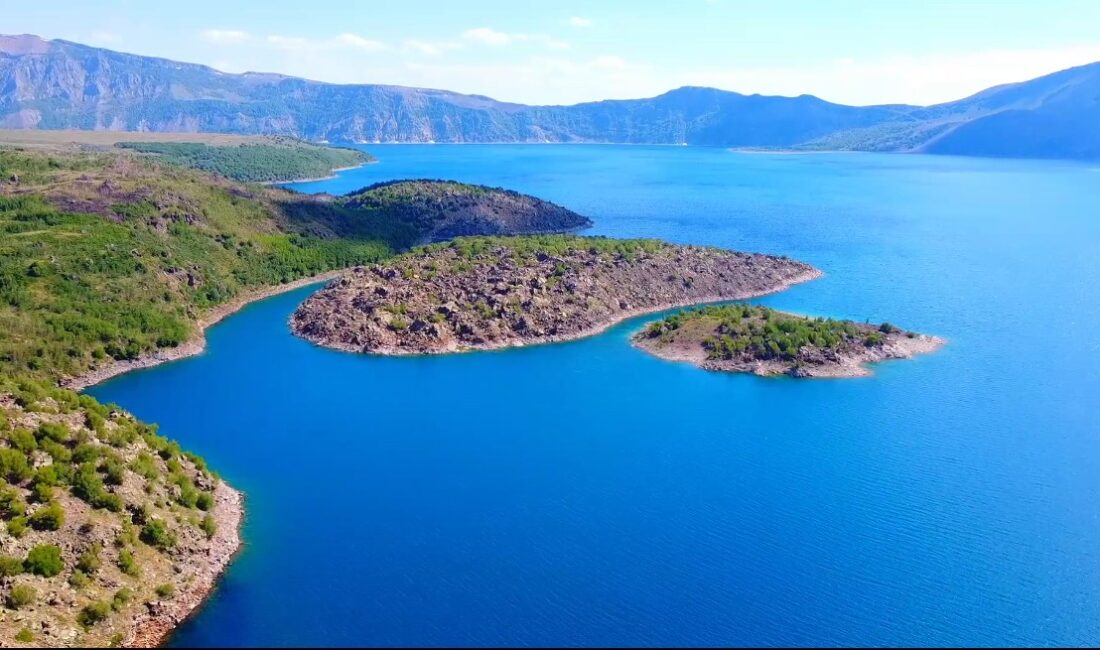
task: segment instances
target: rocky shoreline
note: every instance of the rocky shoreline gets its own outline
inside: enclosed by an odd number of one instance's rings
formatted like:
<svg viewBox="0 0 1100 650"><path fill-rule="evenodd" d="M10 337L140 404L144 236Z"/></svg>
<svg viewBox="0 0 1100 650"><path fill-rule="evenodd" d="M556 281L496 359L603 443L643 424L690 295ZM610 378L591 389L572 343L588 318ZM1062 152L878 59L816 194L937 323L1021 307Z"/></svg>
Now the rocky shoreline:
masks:
<svg viewBox="0 0 1100 650"><path fill-rule="evenodd" d="M290 319L291 330L318 345L346 351L386 355L434 354L493 349L566 341L594 335L624 320L649 313L696 304L742 299L771 293L820 276L819 270L788 258L640 240L625 241L565 236L545 238L474 238L414 251L387 265L357 268L304 302Z"/></svg>
<svg viewBox="0 0 1100 650"><path fill-rule="evenodd" d="M337 270L301 279L288 283L249 292L211 310L201 317L197 323L198 333L194 338L177 347L161 349L133 360L113 361L82 374L62 379L59 384L68 389L80 391L131 371L148 368L200 354L206 349L205 330L254 302L311 285L327 282L342 277L347 271Z"/></svg>
<svg viewBox="0 0 1100 650"><path fill-rule="evenodd" d="M244 511L244 495L220 480L214 492L215 505L212 513L217 524L217 531L211 540L207 555L194 572L194 579L187 591L178 593L173 600L149 603L148 613L135 619L121 646L131 648L159 647L164 644L179 625L196 612L213 591L220 578L242 546L241 533Z"/></svg>

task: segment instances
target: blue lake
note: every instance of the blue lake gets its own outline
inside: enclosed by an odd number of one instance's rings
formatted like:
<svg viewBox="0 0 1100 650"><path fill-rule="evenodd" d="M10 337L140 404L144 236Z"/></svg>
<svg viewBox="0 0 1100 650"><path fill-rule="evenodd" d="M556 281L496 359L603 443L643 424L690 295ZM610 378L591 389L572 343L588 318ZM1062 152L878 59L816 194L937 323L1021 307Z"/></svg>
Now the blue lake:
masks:
<svg viewBox="0 0 1100 650"><path fill-rule="evenodd" d="M950 340L936 355L879 365L870 379L801 381L715 374L656 359L631 348L627 339L646 319L627 322L595 338L558 345L434 358L371 358L322 350L290 336L285 321L310 288L254 304L210 331L206 355L118 378L89 392L122 405L200 454L249 498L244 550L206 606L173 638L176 645L876 645L1099 644L1100 636L1100 171L1086 165L897 155L753 155L683 147L543 146L377 146L379 163L297 189L338 193L395 177L447 178L505 186L558 202L594 218L593 234L640 236L789 255L819 266L827 276L763 301L794 312L891 322Z"/></svg>

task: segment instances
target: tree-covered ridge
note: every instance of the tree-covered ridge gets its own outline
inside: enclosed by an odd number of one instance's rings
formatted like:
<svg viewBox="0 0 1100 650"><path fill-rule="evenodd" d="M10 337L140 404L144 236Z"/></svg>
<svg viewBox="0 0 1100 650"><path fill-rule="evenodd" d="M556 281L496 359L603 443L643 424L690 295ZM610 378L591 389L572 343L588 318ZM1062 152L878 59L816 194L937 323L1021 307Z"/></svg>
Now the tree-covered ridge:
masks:
<svg viewBox="0 0 1100 650"><path fill-rule="evenodd" d="M351 193L338 200L342 207L353 212L357 223L387 224L393 231L388 237L402 248L424 243L445 241L457 237L481 235L510 235L542 233L561 233L590 227L593 223L589 219L557 204L511 190L444 180L417 179L379 183Z"/></svg>
<svg viewBox="0 0 1100 650"><path fill-rule="evenodd" d="M17 640L46 646L67 645L103 646L121 641L135 617L189 589L205 566L218 526L215 516L220 482L199 457L183 452L177 444L157 434L155 427L139 422L116 407L101 405L91 398L36 382L1 379L0 388L0 599L7 612L0 617L0 645L11 648Z"/></svg>
<svg viewBox="0 0 1100 650"><path fill-rule="evenodd" d="M744 304L727 304L707 306L672 314L661 320L651 323L634 337L636 343L660 356L693 361L707 369L755 372L759 374L789 374L797 376L845 376L865 374L861 364L885 359L906 357L936 349L943 342L938 339L904 331L888 323L872 325L819 317L813 318L784 313L767 307Z"/></svg>
<svg viewBox="0 0 1100 650"><path fill-rule="evenodd" d="M132 359L160 348L177 346L194 334L194 323L202 311L225 302L244 291L279 284L326 271L379 260L391 252L387 243L375 240L337 239L328 234L304 234L286 222L276 204L263 192L257 192L200 173L126 155L35 153L0 149L0 309L0 376L55 379L87 370L110 359Z"/></svg>
<svg viewBox="0 0 1100 650"><path fill-rule="evenodd" d="M217 174L242 182L276 182L329 176L334 170L366 164L374 159L369 155L356 149L321 146L291 139L274 139L268 144L212 145L204 143L170 142L119 142L118 147L156 156L165 161Z"/></svg>

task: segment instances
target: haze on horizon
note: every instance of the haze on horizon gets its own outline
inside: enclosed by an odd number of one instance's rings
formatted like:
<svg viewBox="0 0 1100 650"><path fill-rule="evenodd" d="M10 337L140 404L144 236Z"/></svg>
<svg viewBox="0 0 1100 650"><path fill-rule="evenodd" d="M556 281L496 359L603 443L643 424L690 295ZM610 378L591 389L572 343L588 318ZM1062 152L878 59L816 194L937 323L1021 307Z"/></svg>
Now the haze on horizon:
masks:
<svg viewBox="0 0 1100 650"><path fill-rule="evenodd" d="M866 0L794 0L763 5L731 0L687 0L673 11L657 0L522 5L502 0L473 0L463 4L417 0L401 3L367 2L348 7L332 0L304 4L272 0L260 8L245 2L193 0L184 11L125 0L103 0L94 8L72 0L6 8L2 32L64 39L131 53L205 64L227 72L264 71L338 83L374 83L444 89L530 104L567 104L604 99L649 97L683 85L710 86L749 94L814 95L833 102L858 105L897 103L926 105L959 99L994 85L1021 81L1073 66L1100 61L1100 3L1089 0L1051 0L1047 2L873 2Z"/></svg>

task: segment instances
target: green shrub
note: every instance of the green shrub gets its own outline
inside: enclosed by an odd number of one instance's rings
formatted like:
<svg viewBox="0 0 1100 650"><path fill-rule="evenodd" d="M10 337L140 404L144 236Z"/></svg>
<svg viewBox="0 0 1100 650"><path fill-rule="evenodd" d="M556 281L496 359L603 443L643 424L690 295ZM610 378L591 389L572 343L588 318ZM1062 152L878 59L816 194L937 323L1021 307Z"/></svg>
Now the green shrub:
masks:
<svg viewBox="0 0 1100 650"><path fill-rule="evenodd" d="M132 552L128 549L123 549L119 550L118 563L118 567L123 573L132 577L136 577L140 575L140 569Z"/></svg>
<svg viewBox="0 0 1100 650"><path fill-rule="evenodd" d="M101 568L102 562L100 556L100 547L97 543L85 550L79 557L76 565L79 570L90 575L95 574Z"/></svg>
<svg viewBox="0 0 1100 650"><path fill-rule="evenodd" d="M0 515L6 519L10 519L25 514L26 507L22 497L19 492L9 486L0 487Z"/></svg>
<svg viewBox="0 0 1100 650"><path fill-rule="evenodd" d="M34 641L34 636L31 630L27 627L23 627L15 636L15 640L24 643L30 643Z"/></svg>
<svg viewBox="0 0 1100 650"><path fill-rule="evenodd" d="M91 463L85 462L77 470L72 479L72 490L73 494L95 508L108 510L114 512L121 512L124 505L121 497L107 491L95 468Z"/></svg>
<svg viewBox="0 0 1100 650"><path fill-rule="evenodd" d="M124 587L116 591L112 598L111 606L113 610L118 611L124 608L133 598L133 592L128 588Z"/></svg>
<svg viewBox="0 0 1100 650"><path fill-rule="evenodd" d="M29 552L24 562L25 570L29 573L45 577L52 577L58 575L65 568L61 556L61 550L57 545L44 544L33 547Z"/></svg>
<svg viewBox="0 0 1100 650"><path fill-rule="evenodd" d="M23 572L24 568L22 560L18 558L9 556L0 556L0 577L9 577L17 575Z"/></svg>
<svg viewBox="0 0 1100 650"><path fill-rule="evenodd" d="M107 602L99 601L86 606L78 613L77 620L79 624L87 628L92 626L107 619L111 612L111 607Z"/></svg>
<svg viewBox="0 0 1100 650"><path fill-rule="evenodd" d="M130 467L132 471L148 480L154 479L160 474L155 459L151 455L142 450L138 455L131 463Z"/></svg>
<svg viewBox="0 0 1100 650"><path fill-rule="evenodd" d="M175 586L169 583L165 583L157 586L154 591L158 597L162 599L170 599L174 597L175 593Z"/></svg>
<svg viewBox="0 0 1100 650"><path fill-rule="evenodd" d="M27 527L26 517L18 516L9 521L7 525L7 529L8 533L17 539L21 538L25 534Z"/></svg>
<svg viewBox="0 0 1100 650"><path fill-rule="evenodd" d="M163 551L171 548L176 545L176 539L174 535L161 520L154 519L147 522L142 528L140 535L140 539L147 544Z"/></svg>
<svg viewBox="0 0 1100 650"><path fill-rule="evenodd" d="M69 577L68 582L74 589L81 589L86 586L90 581L89 576L84 572L80 570L73 571Z"/></svg>
<svg viewBox="0 0 1100 650"><path fill-rule="evenodd" d="M37 596L35 589L28 585L16 585L11 588L6 598L6 604L10 609L17 610L22 608L34 602Z"/></svg>
<svg viewBox="0 0 1100 650"><path fill-rule="evenodd" d="M48 453L55 463L61 463L67 465L72 462L72 452L65 446L50 440L41 442L40 448Z"/></svg>
<svg viewBox="0 0 1100 650"><path fill-rule="evenodd" d="M53 488L49 484L43 483L34 483L32 486L32 496L34 501L38 503L48 503L53 500L54 494ZM31 518L32 527L34 524L34 517Z"/></svg>
<svg viewBox="0 0 1100 650"><path fill-rule="evenodd" d="M12 484L19 484L31 477L32 473L26 454L16 449L5 448L0 450L0 476Z"/></svg>
<svg viewBox="0 0 1100 650"><path fill-rule="evenodd" d="M17 429L8 434L8 438L12 445L14 447L25 454L28 454L38 448L38 443L33 433L26 429Z"/></svg>
<svg viewBox="0 0 1100 650"><path fill-rule="evenodd" d="M214 504L214 499L212 494L208 492L201 492L198 496L196 502L197 508L203 511L207 511L211 510Z"/></svg>
<svg viewBox="0 0 1100 650"><path fill-rule="evenodd" d="M208 539L213 538L217 530L217 523L212 515L207 514L203 518L200 526Z"/></svg>
<svg viewBox="0 0 1100 650"><path fill-rule="evenodd" d="M62 424L50 422L41 423L35 433L35 437L40 441L45 440L51 440L58 443L63 443L68 441L71 436L70 430Z"/></svg>
<svg viewBox="0 0 1100 650"><path fill-rule="evenodd" d="M119 459L112 457L104 459L99 468L104 475L104 482L109 485L122 485L125 474L125 467Z"/></svg>
<svg viewBox="0 0 1100 650"><path fill-rule="evenodd" d="M61 528L65 519L64 511L60 505L55 502L41 508L31 515L29 519L29 524L36 530L45 531L43 530L55 531Z"/></svg>

